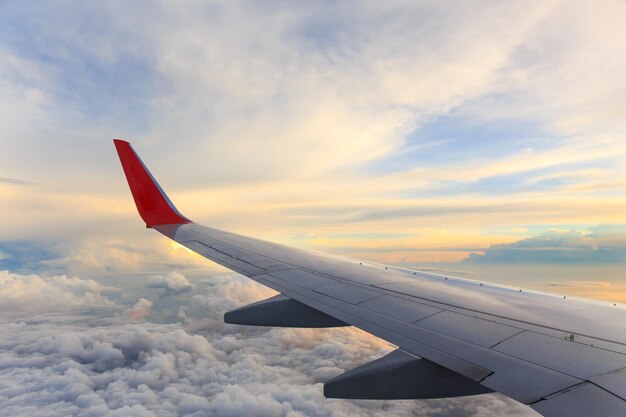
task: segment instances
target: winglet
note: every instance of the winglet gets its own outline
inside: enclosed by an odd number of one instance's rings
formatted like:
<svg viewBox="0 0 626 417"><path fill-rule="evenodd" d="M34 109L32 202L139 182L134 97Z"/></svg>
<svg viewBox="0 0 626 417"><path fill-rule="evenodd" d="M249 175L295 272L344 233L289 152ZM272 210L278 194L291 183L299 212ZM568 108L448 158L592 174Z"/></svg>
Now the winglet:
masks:
<svg viewBox="0 0 626 417"><path fill-rule="evenodd" d="M118 139L113 139L114 143L138 211L148 228L160 225L171 224L182 224L191 223L191 221L181 214L175 207L150 173L130 144L126 141Z"/></svg>

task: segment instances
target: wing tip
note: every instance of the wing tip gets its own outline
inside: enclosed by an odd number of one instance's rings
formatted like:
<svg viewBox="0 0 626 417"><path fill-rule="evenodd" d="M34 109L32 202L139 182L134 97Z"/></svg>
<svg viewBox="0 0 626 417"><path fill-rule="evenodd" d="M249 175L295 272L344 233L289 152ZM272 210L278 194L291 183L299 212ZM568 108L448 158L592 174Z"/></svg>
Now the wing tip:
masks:
<svg viewBox="0 0 626 417"><path fill-rule="evenodd" d="M121 164L138 211L148 228L161 225L170 224L186 224L192 222L178 211L141 160L128 141L121 139L113 139Z"/></svg>

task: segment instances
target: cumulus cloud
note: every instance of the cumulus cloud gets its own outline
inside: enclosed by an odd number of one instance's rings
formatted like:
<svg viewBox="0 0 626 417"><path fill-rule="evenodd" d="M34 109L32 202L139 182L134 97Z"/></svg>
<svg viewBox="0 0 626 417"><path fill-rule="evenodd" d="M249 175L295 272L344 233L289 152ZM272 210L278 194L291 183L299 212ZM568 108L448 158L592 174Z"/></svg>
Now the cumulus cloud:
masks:
<svg viewBox="0 0 626 417"><path fill-rule="evenodd" d="M482 253L474 253L469 255L464 262L475 263L573 263L585 264L604 263L621 263L626 262L626 242L622 235L620 240L616 239L614 235L605 236L595 235L588 231L572 230L566 231L552 230L538 236L527 238L511 243L492 245Z"/></svg>
<svg viewBox="0 0 626 417"><path fill-rule="evenodd" d="M143 322L141 326L128 323L126 315L108 315L95 320L89 309L65 316L49 313L41 314L35 322L18 320L0 323L0 409L9 415L34 417L55 415L72 416L231 416L285 417L412 416L498 416L509 413L531 416L536 415L533 411L499 395L489 395L472 398L424 401L346 401L324 399L321 383L344 371L368 362L393 349L389 344L353 328L329 329L281 329L227 325L213 309L249 302L267 296L257 284L239 277L220 290L227 278L221 277L202 287L204 300L188 310L188 323L183 329L177 324ZM141 299L132 309L145 312L152 306L151 300ZM159 315L155 310L147 319ZM229 301L221 304L210 299Z"/></svg>
<svg viewBox="0 0 626 417"><path fill-rule="evenodd" d="M112 306L111 300L102 295L102 291L112 289L104 286L93 280L85 280L74 277L68 277L64 275L47 277L33 274L29 275L22 275L11 273L7 271L0 271L0 312L8 313L19 312L37 312L63 310L71 307L104 306Z"/></svg>
<svg viewBox="0 0 626 417"><path fill-rule="evenodd" d="M216 277L211 279L211 290L206 294L197 294L192 297L190 303L190 308L197 311L210 311L219 315L238 306L274 296L277 292L242 276L237 276L233 277Z"/></svg>
<svg viewBox="0 0 626 417"><path fill-rule="evenodd" d="M167 295L178 294L193 291L195 287L183 274L175 271L172 271L166 275L160 275L152 277L148 280L148 287L155 288L165 289Z"/></svg>
<svg viewBox="0 0 626 417"><path fill-rule="evenodd" d="M151 310L154 304L152 301L145 298L141 298L129 309L127 313L129 318L134 320L138 320L143 319L150 315L152 312Z"/></svg>
<svg viewBox="0 0 626 417"><path fill-rule="evenodd" d="M134 272L153 272L159 275L168 275L173 267L181 269L200 268L212 270L223 270L225 269L192 252L188 249L152 231L143 234L135 235L131 243L118 238L103 239L92 239L47 246L52 246L52 251L46 259L42 259L29 266L48 271L52 270L67 271L77 274L116 274ZM176 280L175 276L169 280Z"/></svg>
<svg viewBox="0 0 626 417"><path fill-rule="evenodd" d="M65 415L88 416L145 415L194 416L339 416L374 415L409 416L417 414L427 416L495 416L501 411L514 409L522 415L536 415L510 401L496 395L462 400L419 402L380 402L328 400L323 398L321 382L350 368L373 359L390 348L356 330L324 331L234 328L215 322L198 336L172 326L148 324L144 327L112 325L104 329L90 329L85 326L73 332L41 337L36 324L22 330L30 333L30 339L22 337L21 344L0 352L0 381L5 388L0 390L0 405L4 411L14 416Z"/></svg>

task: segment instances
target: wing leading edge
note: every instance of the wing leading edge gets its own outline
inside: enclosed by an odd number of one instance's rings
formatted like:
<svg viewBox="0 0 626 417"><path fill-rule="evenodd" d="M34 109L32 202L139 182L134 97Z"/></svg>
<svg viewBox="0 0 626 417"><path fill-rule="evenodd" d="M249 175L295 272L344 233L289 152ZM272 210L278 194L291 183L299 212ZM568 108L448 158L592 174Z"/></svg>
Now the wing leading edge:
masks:
<svg viewBox="0 0 626 417"><path fill-rule="evenodd" d="M546 416L626 416L626 309L612 304L561 297L451 277L369 263L292 248L195 224L177 211L127 141L115 140L115 145L139 213L146 225L213 261L279 292L283 295L227 314L239 323L304 327L356 326L399 347L394 355L356 369L330 381L325 391L328 397L361 398L424 398L447 397L497 391L528 405ZM365 383L368 379L386 382L375 385ZM415 388L408 388L401 382L409 380ZM290 321L280 320L288 314Z"/></svg>

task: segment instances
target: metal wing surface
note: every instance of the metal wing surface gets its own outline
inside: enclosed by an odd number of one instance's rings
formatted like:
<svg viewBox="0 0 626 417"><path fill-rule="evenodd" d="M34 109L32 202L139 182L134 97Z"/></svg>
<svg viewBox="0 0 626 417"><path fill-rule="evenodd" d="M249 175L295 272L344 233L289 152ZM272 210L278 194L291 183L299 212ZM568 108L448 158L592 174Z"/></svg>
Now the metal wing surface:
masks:
<svg viewBox="0 0 626 417"><path fill-rule="evenodd" d="M394 356L349 372L328 383L326 392L328 396L348 398L426 398L467 395L496 391L530 406L545 416L626 416L626 308L611 303L569 298L487 283L365 262L288 247L195 224L178 212L127 142L116 140L115 144L140 214L148 226L205 257L281 293L281 298L251 306L255 324L272 325L284 311L293 312L291 320L313 323L305 327L323 327L334 320L337 325L353 325L399 347ZM373 380L385 381L385 388L376 389ZM236 315L245 323L245 309ZM441 370L450 372L443 379Z"/></svg>

